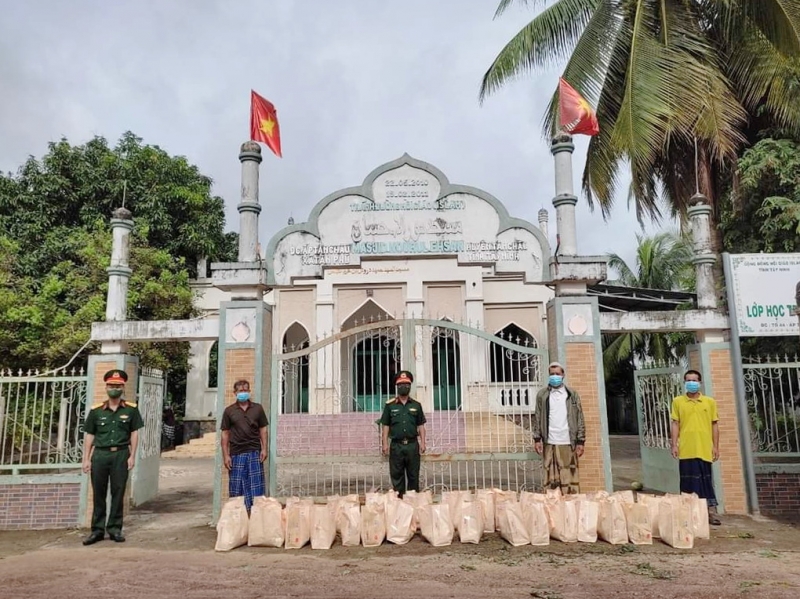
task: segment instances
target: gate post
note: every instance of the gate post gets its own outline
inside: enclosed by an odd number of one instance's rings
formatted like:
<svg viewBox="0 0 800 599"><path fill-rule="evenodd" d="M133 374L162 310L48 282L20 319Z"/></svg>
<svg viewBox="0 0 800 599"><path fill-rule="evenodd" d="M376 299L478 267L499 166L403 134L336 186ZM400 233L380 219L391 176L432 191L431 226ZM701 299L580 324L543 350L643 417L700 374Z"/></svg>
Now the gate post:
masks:
<svg viewBox="0 0 800 599"><path fill-rule="evenodd" d="M580 488L582 492L613 489L612 480L601 341L597 298L588 296L586 287L606 279L607 258L603 256L581 256L578 249L575 216L576 197L573 192L572 169L572 153L574 149L571 136L562 133L552 139L551 148L555 163L555 195L553 202L556 212L556 220L559 245L550 261L550 275L556 291L556 297L547 303L548 341L551 359L559 361L565 368L566 384L580 393L586 426L585 454L580 461Z"/></svg>
<svg viewBox="0 0 800 599"><path fill-rule="evenodd" d="M687 348L690 368L702 373L703 393L716 399L719 419L720 441L720 459L712 467L715 491L719 504L718 508L721 513L745 514L749 511L758 512L757 496L752 471L752 458L749 446L749 424L742 389L737 392L737 379L741 381L741 362L738 333L736 329L735 317L731 314L732 338L729 342L725 331L702 331L697 334L697 343ZM712 210L705 196L697 192L691 199L687 214L691 222L694 254L692 261L695 266L699 308L716 309L718 303L713 277L713 266L718 258L711 246L709 216ZM730 280L727 264L724 264L726 278ZM729 295L729 310L732 314L732 297ZM753 488L748 502L748 486Z"/></svg>
<svg viewBox="0 0 800 599"><path fill-rule="evenodd" d="M219 316L218 376L216 411L217 429L213 522L217 521L222 504L228 497L228 473L223 464L220 425L224 410L233 400L233 384L240 379L246 379L250 382L253 401L262 404L270 421L268 445L272 446L274 442L271 438L278 428L271 413L272 361L272 308L264 302L264 295L267 290L267 273L258 251L258 217L261 211L259 200L259 165L262 159L260 146L253 141L242 143L239 159L242 164L242 196L237 208L240 215L239 261L234 263L216 263L211 265L214 286L231 294L231 301L221 302ZM268 477L269 467L268 460L264 463L267 493L271 482Z"/></svg>
<svg viewBox="0 0 800 599"><path fill-rule="evenodd" d="M585 452L580 461L580 492L605 490L611 493L613 489L604 378L601 337L597 297L556 297L547 303L548 338L551 360L560 362L565 368L565 384L580 394L586 429Z"/></svg>
<svg viewBox="0 0 800 599"><path fill-rule="evenodd" d="M129 266L130 246L130 235L134 225L131 212L124 208L117 208L113 213L111 221L112 237L112 252L110 265L107 269L109 280L106 307L106 321L124 321L127 317L128 282L132 272ZM138 357L127 354L127 343L121 339L102 343L100 355L91 355L88 360L86 404L83 419L94 404L101 403L107 399L103 377L108 370L117 369L124 370L128 376L123 396L130 401L136 402L138 386L139 364ZM80 526L86 527L90 526L93 496L88 474L82 475L80 502ZM130 475L124 497L130 499L131 487ZM130 504L130 500L124 502L124 515L128 512Z"/></svg>

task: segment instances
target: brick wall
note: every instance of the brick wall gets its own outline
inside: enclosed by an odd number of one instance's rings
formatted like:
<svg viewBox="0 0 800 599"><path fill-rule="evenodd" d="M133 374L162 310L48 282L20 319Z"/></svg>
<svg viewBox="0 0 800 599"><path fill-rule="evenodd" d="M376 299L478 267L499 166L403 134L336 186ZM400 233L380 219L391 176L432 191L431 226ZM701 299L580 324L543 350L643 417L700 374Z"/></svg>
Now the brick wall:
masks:
<svg viewBox="0 0 800 599"><path fill-rule="evenodd" d="M702 372L702 362L701 353L699 349L691 349L688 353L689 369L697 370L698 372Z"/></svg>
<svg viewBox="0 0 800 599"><path fill-rule="evenodd" d="M594 344L589 342L565 343L565 352L566 384L580 394L586 427L586 440L584 456L580 460L580 488L582 492L605 490L605 479L601 446L601 434L600 403L598 385L598 367Z"/></svg>
<svg viewBox="0 0 800 599"><path fill-rule="evenodd" d="M725 513L742 514L748 513L739 441L739 426L736 408L736 401L730 351L726 349L714 349L709 352L709 373L712 381L714 398L717 403L719 418L721 476L724 494Z"/></svg>
<svg viewBox="0 0 800 599"><path fill-rule="evenodd" d="M761 472L756 474L756 483L758 491L759 506L761 513L769 516L786 517L797 519L800 514L800 473Z"/></svg>
<svg viewBox="0 0 800 599"><path fill-rule="evenodd" d="M59 529L77 527L79 522L80 482L72 483L24 484L0 484L0 530L24 530Z"/></svg>

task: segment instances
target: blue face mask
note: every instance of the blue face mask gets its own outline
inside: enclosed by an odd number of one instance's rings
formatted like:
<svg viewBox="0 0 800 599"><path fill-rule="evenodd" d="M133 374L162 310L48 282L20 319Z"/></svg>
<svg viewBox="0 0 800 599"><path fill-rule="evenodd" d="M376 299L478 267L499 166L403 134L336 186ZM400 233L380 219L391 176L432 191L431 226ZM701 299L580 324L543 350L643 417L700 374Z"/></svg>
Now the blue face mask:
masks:
<svg viewBox="0 0 800 599"><path fill-rule="evenodd" d="M685 388L688 393L695 393L699 392L700 388L700 382L696 381L685 381Z"/></svg>
<svg viewBox="0 0 800 599"><path fill-rule="evenodd" d="M250 397L250 393L248 392L238 392L236 396L237 401L242 402L244 402L249 401Z"/></svg>
<svg viewBox="0 0 800 599"><path fill-rule="evenodd" d="M548 380L549 386L554 387L560 387L563 382L563 376L559 375L551 374Z"/></svg>

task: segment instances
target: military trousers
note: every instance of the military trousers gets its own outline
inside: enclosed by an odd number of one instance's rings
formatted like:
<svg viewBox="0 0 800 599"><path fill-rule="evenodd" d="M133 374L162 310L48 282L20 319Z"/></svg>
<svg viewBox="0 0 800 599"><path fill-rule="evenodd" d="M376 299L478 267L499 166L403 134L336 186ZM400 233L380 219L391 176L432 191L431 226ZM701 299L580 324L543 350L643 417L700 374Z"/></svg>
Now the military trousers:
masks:
<svg viewBox="0 0 800 599"><path fill-rule="evenodd" d="M407 490L419 491L419 475L421 460L418 443L416 439L405 444L397 441L392 441L390 448L389 464L390 466L390 477L393 488L401 498Z"/></svg>
<svg viewBox="0 0 800 599"><path fill-rule="evenodd" d="M121 533L123 524L123 514L125 490L128 478L128 468L127 463L130 456L130 448L122 448L116 451L96 448L93 453L91 464L91 480L93 496L92 532L98 532ZM107 515L107 496L110 485L111 499Z"/></svg>

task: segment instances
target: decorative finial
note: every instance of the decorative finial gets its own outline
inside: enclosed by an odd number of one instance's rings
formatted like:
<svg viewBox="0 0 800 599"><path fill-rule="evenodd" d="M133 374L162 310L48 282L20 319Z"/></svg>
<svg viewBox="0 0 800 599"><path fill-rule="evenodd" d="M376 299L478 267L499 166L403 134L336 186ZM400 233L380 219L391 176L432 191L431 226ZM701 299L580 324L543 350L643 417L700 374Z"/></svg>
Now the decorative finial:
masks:
<svg viewBox="0 0 800 599"><path fill-rule="evenodd" d="M245 141L241 146L241 152L243 153L247 152L250 153L254 153L261 154L261 148L257 142L251 141Z"/></svg>
<svg viewBox="0 0 800 599"><path fill-rule="evenodd" d="M120 207L115 209L112 213L113 218L121 220L132 220L132 215L131 211L124 207Z"/></svg>

